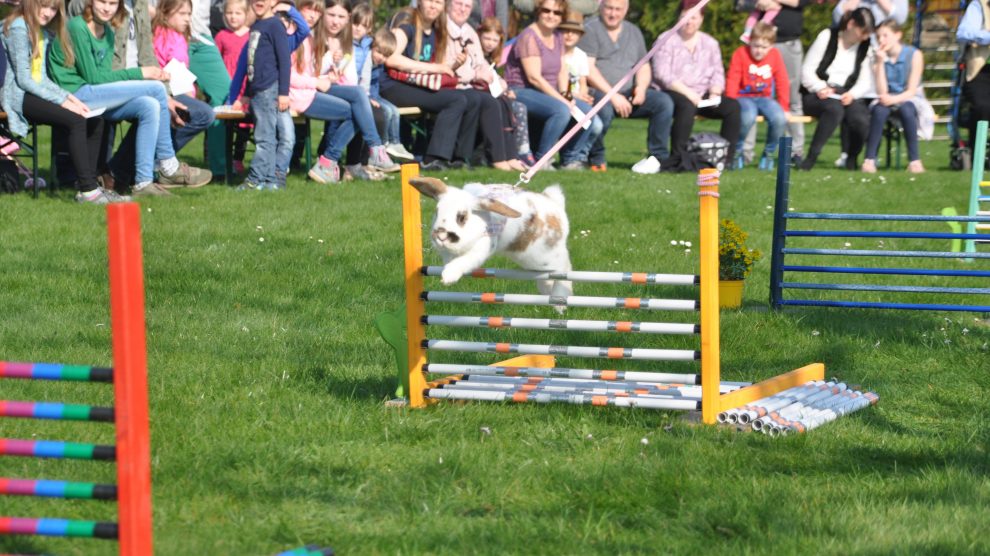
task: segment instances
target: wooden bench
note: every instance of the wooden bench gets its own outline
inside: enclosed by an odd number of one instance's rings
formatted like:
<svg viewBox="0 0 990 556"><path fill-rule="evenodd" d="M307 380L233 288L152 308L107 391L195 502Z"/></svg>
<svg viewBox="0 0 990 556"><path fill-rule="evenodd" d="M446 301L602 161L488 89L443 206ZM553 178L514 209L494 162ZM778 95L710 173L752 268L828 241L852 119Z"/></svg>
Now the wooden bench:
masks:
<svg viewBox="0 0 990 556"><path fill-rule="evenodd" d="M215 112L215 119L224 122L226 130L225 137L225 184L232 185L234 141L237 125L248 121L248 114L242 111L224 110ZM305 126L304 145L304 155L307 169L312 166L313 160L311 140L310 119L305 116L292 112L294 124Z"/></svg>

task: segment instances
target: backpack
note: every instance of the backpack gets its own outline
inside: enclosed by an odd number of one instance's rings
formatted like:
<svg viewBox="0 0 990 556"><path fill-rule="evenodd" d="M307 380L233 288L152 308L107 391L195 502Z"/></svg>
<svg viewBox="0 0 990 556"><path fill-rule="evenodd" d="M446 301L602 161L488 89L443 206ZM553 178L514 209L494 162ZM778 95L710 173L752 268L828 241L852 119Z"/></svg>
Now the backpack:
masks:
<svg viewBox="0 0 990 556"><path fill-rule="evenodd" d="M717 134L708 132L694 134L690 137L687 144L686 151L693 154L711 167L715 168L720 171L725 170L728 166L729 146L729 142L724 138Z"/></svg>

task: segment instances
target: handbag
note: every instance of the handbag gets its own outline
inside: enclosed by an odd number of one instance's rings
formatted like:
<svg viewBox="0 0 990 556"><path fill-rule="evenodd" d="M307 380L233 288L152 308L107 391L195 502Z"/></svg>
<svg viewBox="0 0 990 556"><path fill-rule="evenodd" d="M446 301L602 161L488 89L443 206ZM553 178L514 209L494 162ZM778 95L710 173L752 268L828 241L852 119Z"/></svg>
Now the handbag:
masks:
<svg viewBox="0 0 990 556"><path fill-rule="evenodd" d="M453 89L457 87L458 81L456 77L440 74L411 73L389 68L388 73L389 77L394 80L411 85L434 91L445 89Z"/></svg>

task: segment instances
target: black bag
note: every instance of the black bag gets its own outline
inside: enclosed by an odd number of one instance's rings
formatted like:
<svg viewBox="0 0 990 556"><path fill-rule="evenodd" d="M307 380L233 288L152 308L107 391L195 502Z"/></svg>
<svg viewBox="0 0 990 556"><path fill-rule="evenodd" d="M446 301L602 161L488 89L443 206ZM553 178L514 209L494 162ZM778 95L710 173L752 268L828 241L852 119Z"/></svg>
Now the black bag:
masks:
<svg viewBox="0 0 990 556"><path fill-rule="evenodd" d="M0 194L7 193L17 193L23 191L23 187L20 180L17 167L14 161L4 158L0 158Z"/></svg>
<svg viewBox="0 0 990 556"><path fill-rule="evenodd" d="M725 170L728 166L729 148L730 146L728 141L719 135L711 132L705 132L692 135L688 141L686 151L695 155L711 167L721 171Z"/></svg>

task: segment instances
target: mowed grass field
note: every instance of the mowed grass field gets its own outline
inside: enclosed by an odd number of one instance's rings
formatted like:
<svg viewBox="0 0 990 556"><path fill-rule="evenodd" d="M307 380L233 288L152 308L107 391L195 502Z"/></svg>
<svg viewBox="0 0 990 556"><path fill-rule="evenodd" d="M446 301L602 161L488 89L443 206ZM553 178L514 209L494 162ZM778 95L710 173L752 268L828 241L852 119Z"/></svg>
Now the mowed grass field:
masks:
<svg viewBox="0 0 990 556"><path fill-rule="evenodd" d="M990 405L990 328L974 314L796 308L778 312L767 310L774 176L749 168L722 177L721 213L750 232L751 245L767 254L747 281L742 311L723 311L721 332L723 380L760 380L820 360L830 376L878 392L880 404L803 435L780 438L693 424L677 413L590 407L443 403L422 411L385 407L396 386L394 355L373 329L374 316L403 305L401 213L398 181L320 186L292 175L287 192L236 192L218 185L142 203L146 281L155 545L160 555L266 555L311 542L334 547L341 554L990 554ZM67 191L35 200L26 195L0 197L0 360L109 365L111 361L104 210L75 204ZM693 175L638 176L627 169L643 156L645 121L617 122L609 137L609 173L540 173L530 186L564 185L571 223L570 247L575 269L694 273L697 267L698 203ZM965 212L970 175L948 171L945 143L922 144L927 174L915 177L894 169L873 177L833 169L834 145L812 173L794 173L790 205L794 210L936 214L947 205ZM642 347L691 347L697 339L437 328L430 337ZM0 476L114 482L112 464L1 458ZM0 381L0 399L111 404L109 386ZM3 419L0 437L113 443L112 426ZM114 520L115 507L101 502L2 498L0 515ZM114 554L112 541L0 537L0 553ZM693 297L691 289L577 284L578 295ZM545 308L428 307L447 314L556 315ZM535 292L531 283L463 280L457 290ZM449 182L512 180L513 176L482 170L448 173ZM433 361L495 362L494 355L430 353ZM694 315L626 313L624 319L690 322ZM568 318L617 318L613 311L571 309ZM695 372L693 364L629 365L619 367ZM869 249L876 240L837 240L819 246ZM928 263L941 268L987 269L988 261ZM589 361L562 358L562 366L593 366ZM863 292L856 299L893 299L890 295ZM911 293L895 299L925 303L929 298ZM947 250L947 239L916 248ZM691 252L671 241L692 241Z"/></svg>

